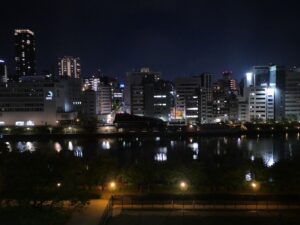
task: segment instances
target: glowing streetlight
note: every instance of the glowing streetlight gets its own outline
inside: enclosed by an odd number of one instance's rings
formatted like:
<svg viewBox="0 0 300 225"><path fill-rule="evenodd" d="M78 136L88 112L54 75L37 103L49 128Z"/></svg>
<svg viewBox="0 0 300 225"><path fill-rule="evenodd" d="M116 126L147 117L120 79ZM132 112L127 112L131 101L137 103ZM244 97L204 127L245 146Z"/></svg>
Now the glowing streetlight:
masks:
<svg viewBox="0 0 300 225"><path fill-rule="evenodd" d="M117 185L115 181L111 181L109 184L109 190L111 191L115 191L117 187Z"/></svg>
<svg viewBox="0 0 300 225"><path fill-rule="evenodd" d="M61 183L59 182L55 185L59 188L61 187Z"/></svg>
<svg viewBox="0 0 300 225"><path fill-rule="evenodd" d="M188 187L187 183L185 181L181 181L179 185L179 186L182 191L186 191Z"/></svg>
<svg viewBox="0 0 300 225"><path fill-rule="evenodd" d="M253 180L250 184L250 185L253 190L253 191L257 191L258 190L260 186L258 182L254 181Z"/></svg>

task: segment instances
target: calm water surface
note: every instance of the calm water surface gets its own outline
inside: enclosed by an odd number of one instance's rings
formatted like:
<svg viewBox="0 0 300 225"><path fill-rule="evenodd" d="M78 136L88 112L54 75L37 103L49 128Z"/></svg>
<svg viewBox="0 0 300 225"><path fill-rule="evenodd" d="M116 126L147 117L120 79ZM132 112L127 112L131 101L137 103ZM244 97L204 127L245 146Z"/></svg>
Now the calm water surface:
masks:
<svg viewBox="0 0 300 225"><path fill-rule="evenodd" d="M45 151L50 154L59 154L68 153L88 160L94 156L109 155L116 158L120 164L130 163L140 159L154 161L161 163L168 161L182 161L187 162L195 160L209 160L217 158L225 158L231 160L233 163L242 160L249 160L262 159L266 166L270 167L275 163L279 161L295 159L300 161L300 133L292 134L246 136L228 137L224 136L214 137L169 138L163 137L150 137L112 138L70 138L44 139L34 138L28 139L24 138L12 141L2 140L1 146L8 151L16 151L22 153L27 151L31 152L38 151Z"/></svg>

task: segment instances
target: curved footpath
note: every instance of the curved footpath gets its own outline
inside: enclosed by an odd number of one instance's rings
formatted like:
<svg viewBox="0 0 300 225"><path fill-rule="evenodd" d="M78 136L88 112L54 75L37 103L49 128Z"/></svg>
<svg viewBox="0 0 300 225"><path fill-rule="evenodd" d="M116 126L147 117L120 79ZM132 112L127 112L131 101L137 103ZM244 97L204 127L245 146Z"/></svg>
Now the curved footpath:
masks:
<svg viewBox="0 0 300 225"><path fill-rule="evenodd" d="M102 199L98 200L91 200L88 205L81 210L74 213L71 218L67 225L99 225L100 222L103 214L108 203L108 200Z"/></svg>

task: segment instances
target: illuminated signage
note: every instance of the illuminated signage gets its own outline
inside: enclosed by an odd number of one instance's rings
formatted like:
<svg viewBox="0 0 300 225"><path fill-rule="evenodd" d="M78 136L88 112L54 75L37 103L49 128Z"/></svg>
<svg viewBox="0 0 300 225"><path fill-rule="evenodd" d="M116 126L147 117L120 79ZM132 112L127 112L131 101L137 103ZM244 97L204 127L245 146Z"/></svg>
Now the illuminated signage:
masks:
<svg viewBox="0 0 300 225"><path fill-rule="evenodd" d="M16 121L15 124L17 126L24 126L25 124L25 122L23 121Z"/></svg>
<svg viewBox="0 0 300 225"><path fill-rule="evenodd" d="M33 121L30 120L26 122L26 125L29 126L34 126L35 125Z"/></svg>
<svg viewBox="0 0 300 225"><path fill-rule="evenodd" d="M52 91L48 91L46 96L46 100L53 100L53 92Z"/></svg>

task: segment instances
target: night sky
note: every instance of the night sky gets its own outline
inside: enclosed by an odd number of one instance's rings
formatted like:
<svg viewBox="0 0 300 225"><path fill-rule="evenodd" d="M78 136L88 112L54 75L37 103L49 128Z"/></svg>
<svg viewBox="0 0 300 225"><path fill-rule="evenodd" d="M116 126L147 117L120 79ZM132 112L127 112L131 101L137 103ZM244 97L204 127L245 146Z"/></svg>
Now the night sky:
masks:
<svg viewBox="0 0 300 225"><path fill-rule="evenodd" d="M30 28L36 33L37 57L37 66L38 72L56 66L58 56L71 55L81 57L83 76L88 76L99 68L107 75L115 75L123 79L126 72L145 66L150 67L157 71L161 71L165 78L171 79L177 76L198 74L202 72L211 72L218 75L225 70L232 70L238 79L253 65L275 63L289 66L300 65L300 4L296 1L282 0L253 0L249 1L237 0L200 0L196 1L182 0L119 0L35 0L9 0L1 3L0 57L8 61L10 72L14 72L14 60L13 29L18 28Z"/></svg>

